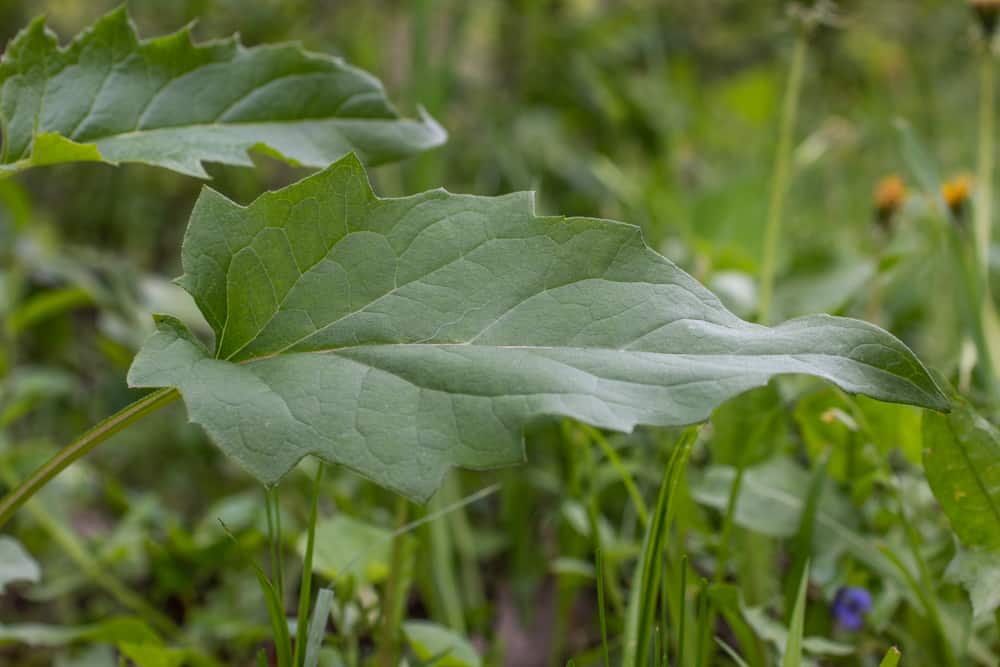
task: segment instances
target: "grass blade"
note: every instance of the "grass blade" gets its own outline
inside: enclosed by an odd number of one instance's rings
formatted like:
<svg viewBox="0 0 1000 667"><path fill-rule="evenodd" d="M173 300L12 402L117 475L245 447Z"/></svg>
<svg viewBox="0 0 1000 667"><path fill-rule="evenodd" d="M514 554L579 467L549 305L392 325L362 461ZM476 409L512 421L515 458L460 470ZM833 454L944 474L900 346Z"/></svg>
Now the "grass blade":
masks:
<svg viewBox="0 0 1000 667"><path fill-rule="evenodd" d="M739 667L749 667L746 661L730 646L717 636L715 640L717 644L730 659Z"/></svg>
<svg viewBox="0 0 1000 667"><path fill-rule="evenodd" d="M901 657L900 651L895 647L890 647L880 664L880 667L897 667Z"/></svg>
<svg viewBox="0 0 1000 667"><path fill-rule="evenodd" d="M677 666L683 667L684 663L684 654L686 642L686 618L687 612L686 608L687 584L688 557L686 553L681 560L680 586L679 601L679 625L677 645Z"/></svg>
<svg viewBox="0 0 1000 667"><path fill-rule="evenodd" d="M587 505L587 517L595 554L595 575L598 603L598 612L601 637L601 643L603 662L604 667L610 667L610 659L609 655L605 592L605 576L606 572L603 554L603 549L598 512L597 499L592 494ZM588 456L588 461L592 462L592 457ZM589 453L589 449L584 450Z"/></svg>
<svg viewBox="0 0 1000 667"><path fill-rule="evenodd" d="M800 667L802 663L802 648L808 580L809 566L807 561L803 570L799 583L795 605L793 609L789 629L788 639L782 657L781 667Z"/></svg>
<svg viewBox="0 0 1000 667"><path fill-rule="evenodd" d="M291 640L287 621L282 604L273 585L257 562L249 561L264 595L272 628L277 659L277 667L293 667L292 657ZM239 542L220 519L223 530L239 548ZM258 653L257 661L259 665L261 653Z"/></svg>
<svg viewBox="0 0 1000 667"><path fill-rule="evenodd" d="M319 591L309 627L303 663L303 667L317 667L326 627L333 603L334 597L332 590L324 588Z"/></svg>
<svg viewBox="0 0 1000 667"><path fill-rule="evenodd" d="M626 630L624 665L647 665L655 621L657 602L659 594L660 559L675 507L672 501L693 443L698 433L697 426L686 430L673 451L664 474L655 510L650 519L644 541L644 550L640 569L637 573L638 593L637 602L630 601L629 617Z"/></svg>
<svg viewBox="0 0 1000 667"><path fill-rule="evenodd" d="M824 455L815 468L810 484L808 494L799 523L799 528L791 548L791 552L794 557L786 584L785 601L786 621L790 622L790 618L797 600L798 591L794 586L801 586L800 581L806 569L812 549L813 538L817 514L827 473L828 463L828 457Z"/></svg>

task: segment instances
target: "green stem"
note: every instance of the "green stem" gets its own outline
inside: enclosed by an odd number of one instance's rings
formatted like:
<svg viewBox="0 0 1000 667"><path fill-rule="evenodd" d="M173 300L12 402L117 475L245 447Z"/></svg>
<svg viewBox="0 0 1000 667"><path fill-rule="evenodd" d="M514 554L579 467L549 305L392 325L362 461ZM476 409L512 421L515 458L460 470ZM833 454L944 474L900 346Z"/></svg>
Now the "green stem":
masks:
<svg viewBox="0 0 1000 667"><path fill-rule="evenodd" d="M808 31L803 27L798 31L794 47L787 86L782 107L775 165L771 189L760 276L759 321L766 324L770 314L777 264L777 253L785 202L789 186L791 161L795 128L801 94L807 47Z"/></svg>
<svg viewBox="0 0 1000 667"><path fill-rule="evenodd" d="M429 526L431 566L435 592L440 606L440 613L449 628L462 635L466 634L465 614L454 561L455 549L448 522L444 520L430 522ZM459 499L454 484L454 479L451 475L430 502L429 508L432 512L436 512Z"/></svg>
<svg viewBox="0 0 1000 667"><path fill-rule="evenodd" d="M947 237L946 242L952 253L953 263L959 274L964 290L959 295L959 305L963 315L967 322L966 327L977 352L977 363L974 367L975 375L982 390L992 399L997 396L996 376L993 371L993 361L987 333L987 321L983 317L990 314L991 309L987 305L982 308L977 306L983 302L984 278L979 275L980 268L963 228L951 226L945 230ZM985 299L990 298L987 292Z"/></svg>
<svg viewBox="0 0 1000 667"><path fill-rule="evenodd" d="M649 512L636 483L632 475L626 467L616 451L599 430L583 424L583 429L600 448L620 477L632 502L643 529L647 526L649 518Z"/></svg>
<svg viewBox="0 0 1000 667"><path fill-rule="evenodd" d="M377 657L374 664L380 667L396 667L398 662L399 644L399 628L401 621L402 603L405 592L406 577L403 572L405 565L406 552L404 543L406 536L398 531L393 538L390 571L382 607L382 628ZM409 502L400 495L396 508L396 524L402 530L406 528L409 511Z"/></svg>
<svg viewBox="0 0 1000 667"><path fill-rule="evenodd" d="M922 603L929 618L937 633L941 648L946 662L949 667L958 667L959 663L953 651L949 636L943 623L935 590L936 582L920 550L919 538L905 511L905 506L897 489L896 498L899 515L907 543L917 567L918 575L921 581L916 581L902 562L897 556L886 549L885 553L890 556Z"/></svg>
<svg viewBox="0 0 1000 667"><path fill-rule="evenodd" d="M178 399L180 395L175 389L165 388L151 393L104 420L58 452L55 456L39 468L35 472L0 501L0 527L6 524L17 510L29 499L64 469L88 453L97 446L132 423Z"/></svg>
<svg viewBox="0 0 1000 667"><path fill-rule="evenodd" d="M739 459L734 480L732 484L719 540L716 562L716 568L713 577L713 585L718 586L724 581L728 566L728 560L738 501L741 493L747 462L746 450L744 450ZM711 602L707 610L707 624L714 627L718 610L714 602ZM714 644L703 647L699 646L699 655L703 650L711 660L714 650Z"/></svg>
<svg viewBox="0 0 1000 667"><path fill-rule="evenodd" d="M716 569L713 580L714 584L721 584L725 577L728 564L728 559L730 551L730 543L735 520L735 515L739 497L741 493L746 466L742 458L737 468L735 477L732 484L720 536L718 548Z"/></svg>
<svg viewBox="0 0 1000 667"><path fill-rule="evenodd" d="M975 255L979 285L979 320L985 333L979 364L992 379L1000 370L994 365L997 359L989 345L991 338L1000 332L1000 320L993 304L989 281L989 250L991 241L994 174L995 130L995 115L996 111L994 59L989 39L984 44L980 61L980 85L977 172L975 187L974 227ZM991 392L990 397L996 400L995 382L991 381L987 385Z"/></svg>
<svg viewBox="0 0 1000 667"><path fill-rule="evenodd" d="M978 142L977 176L975 194L975 217L974 221L977 255L983 276L987 276L988 259L992 220L992 198L994 163L995 109L995 96L993 56L987 43L983 51L980 67L979 131Z"/></svg>
<svg viewBox="0 0 1000 667"><path fill-rule="evenodd" d="M303 667L306 656L309 611L311 604L311 592L315 536L315 531L318 518L318 510L319 498L324 466L323 461L318 461L312 492L307 531L307 541L299 594L299 601L293 667Z"/></svg>

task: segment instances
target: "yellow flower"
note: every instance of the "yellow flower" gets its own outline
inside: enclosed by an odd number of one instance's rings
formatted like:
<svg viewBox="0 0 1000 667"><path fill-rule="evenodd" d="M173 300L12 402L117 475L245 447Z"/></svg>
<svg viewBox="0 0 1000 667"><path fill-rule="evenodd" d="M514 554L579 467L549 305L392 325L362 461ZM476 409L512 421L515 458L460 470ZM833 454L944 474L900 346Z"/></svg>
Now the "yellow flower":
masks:
<svg viewBox="0 0 1000 667"><path fill-rule="evenodd" d="M960 174L943 183L941 187L941 194L952 214L956 219L960 219L963 215L967 203L970 197L973 187L973 182L971 177L966 174Z"/></svg>
<svg viewBox="0 0 1000 667"><path fill-rule="evenodd" d="M906 196L906 187L904 182L898 175L892 174L881 179L874 190L873 197L877 221L884 226L890 223L895 213L902 205Z"/></svg>

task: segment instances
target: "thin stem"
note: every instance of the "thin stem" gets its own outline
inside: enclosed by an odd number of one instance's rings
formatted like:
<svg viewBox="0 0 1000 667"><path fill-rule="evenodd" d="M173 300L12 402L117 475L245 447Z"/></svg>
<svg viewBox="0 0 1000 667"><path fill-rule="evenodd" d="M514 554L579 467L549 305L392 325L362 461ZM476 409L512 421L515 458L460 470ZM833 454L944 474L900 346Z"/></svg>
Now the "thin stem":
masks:
<svg viewBox="0 0 1000 667"><path fill-rule="evenodd" d="M891 555L893 560L920 599L931 622L937 632L946 663L951 667L958 667L958 662L951 645L949 635L944 626L938 604L935 589L935 581L920 550L919 538L905 511L905 506L897 489L895 493L900 518L906 540L916 565L920 581L915 581L909 571L895 555L886 549L886 555Z"/></svg>
<svg viewBox="0 0 1000 667"><path fill-rule="evenodd" d="M687 585L687 572L689 565L688 555L684 554L681 559L680 587L678 623L679 624L678 635L677 659L676 664L680 667L684 667L684 653L686 642L686 619L687 611L686 607Z"/></svg>
<svg viewBox="0 0 1000 667"><path fill-rule="evenodd" d="M741 459L732 484L725 514L718 547L716 570L714 576L713 583L720 584L725 578L730 550L730 544L739 497L741 493L746 466L745 461Z"/></svg>
<svg viewBox="0 0 1000 667"><path fill-rule="evenodd" d="M804 72L808 35L807 28L799 28L795 42L789 76L782 107L776 158L769 204L760 277L759 317L760 323L767 323L773 298L774 282L777 266L777 253L785 202L789 188L791 156Z"/></svg>
<svg viewBox="0 0 1000 667"><path fill-rule="evenodd" d="M97 446L132 423L178 399L180 395L174 388L164 388L151 393L104 420L65 447L33 473L30 477L15 488L0 501L0 527L6 524L17 510L29 499L64 469L88 453Z"/></svg>
<svg viewBox="0 0 1000 667"><path fill-rule="evenodd" d="M299 594L299 601L293 667L303 667L307 652L307 621L311 604L311 589L316 526L318 518L318 510L319 498L324 466L323 461L318 461L312 492L307 531L307 541Z"/></svg>
<svg viewBox="0 0 1000 667"><path fill-rule="evenodd" d="M649 520L649 512L635 481L616 451L599 430L583 424L583 429L600 448L620 477L632 502L642 526L645 530Z"/></svg>
<svg viewBox="0 0 1000 667"><path fill-rule="evenodd" d="M974 217L975 256L979 289L979 319L985 335L981 343L984 349L980 350L979 366L992 380L986 384L992 399L996 400L995 383L992 379L999 369L994 365L997 359L989 344L1000 328L1000 319L993 304L989 280L989 250L991 241L994 174L995 130L995 116L996 112L994 58L989 39L984 42L980 61L979 132Z"/></svg>
<svg viewBox="0 0 1000 667"><path fill-rule="evenodd" d="M983 48L980 66L979 130L978 143L977 176L975 187L975 213L974 222L977 256L984 278L987 274L989 247L991 237L992 215L992 194L994 173L995 96L993 56L988 43Z"/></svg>
<svg viewBox="0 0 1000 667"><path fill-rule="evenodd" d="M379 667L395 667L398 661L398 639L403 599L405 594L406 577L402 571L405 566L406 550L404 544L405 536L397 531L394 535L392 544L391 567L385 590L385 597L382 604L382 622L381 635L375 664ZM396 525L402 529L406 527L409 513L409 502L400 495L396 508Z"/></svg>

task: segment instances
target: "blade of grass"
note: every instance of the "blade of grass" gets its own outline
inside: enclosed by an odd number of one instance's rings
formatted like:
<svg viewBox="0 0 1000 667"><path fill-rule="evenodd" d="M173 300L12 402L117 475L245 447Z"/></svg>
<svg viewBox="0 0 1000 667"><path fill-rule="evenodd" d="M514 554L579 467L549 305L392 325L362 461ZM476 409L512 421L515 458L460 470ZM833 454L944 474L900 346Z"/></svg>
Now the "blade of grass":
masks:
<svg viewBox="0 0 1000 667"><path fill-rule="evenodd" d="M689 564L688 554L684 554L681 559L681 563L679 599L679 613L677 647L677 658L676 662L679 667L684 667L684 657L686 642L686 623L687 575Z"/></svg>
<svg viewBox="0 0 1000 667"><path fill-rule="evenodd" d="M669 574L666 565L664 553L663 567L659 577L660 585L660 602L659 606L660 612L659 626L662 639L661 652L661 656L655 663L663 667L667 667L669 658L669 634L668 630L669 626L668 618L670 602L669 588Z"/></svg>
<svg viewBox="0 0 1000 667"><path fill-rule="evenodd" d="M895 647L890 647L880 664L880 667L897 667L901 657L900 651Z"/></svg>
<svg viewBox="0 0 1000 667"><path fill-rule="evenodd" d="M282 605L275 588L261 567L250 559L249 561L264 595L273 634L278 667L293 667L291 641L287 619ZM220 525L229 538L239 547L239 543L237 539L220 519Z"/></svg>
<svg viewBox="0 0 1000 667"><path fill-rule="evenodd" d="M327 624L333 604L334 595L332 589L324 588L319 591L309 627L302 667L317 667Z"/></svg>
<svg viewBox="0 0 1000 667"><path fill-rule="evenodd" d="M588 425L580 425L584 430L600 448L612 466L621 478L643 528L647 527L649 511L643 499L633 476L624 464L617 452L610 444L600 431Z"/></svg>
<svg viewBox="0 0 1000 667"><path fill-rule="evenodd" d="M730 646L720 638L716 636L715 642L732 661L739 667L749 667L745 660Z"/></svg>
<svg viewBox="0 0 1000 667"><path fill-rule="evenodd" d="M807 569L812 547L814 530L817 513L827 471L829 458L825 454L817 464L811 478L808 494L799 523L799 528L791 547L793 562L786 580L785 603L786 621L790 623L798 593L797 588L802 577Z"/></svg>
<svg viewBox="0 0 1000 667"><path fill-rule="evenodd" d="M595 542L595 574L598 603L598 613L601 636L603 661L604 667L610 667L610 662L608 642L608 632L606 612L604 582L605 576L605 569L596 514L595 502L589 504L589 516L592 534Z"/></svg>
<svg viewBox="0 0 1000 667"><path fill-rule="evenodd" d="M707 579L701 578L698 595L697 627L698 637L696 665L700 667L708 664L710 657L710 646L714 621L714 614L710 603L709 584Z"/></svg>
<svg viewBox="0 0 1000 667"><path fill-rule="evenodd" d="M802 661L802 642L803 638L806 602L806 596L808 585L809 564L807 560L799 582L796 599L789 625L788 639L782 656L781 667L801 667Z"/></svg>
<svg viewBox="0 0 1000 667"><path fill-rule="evenodd" d="M693 443L699 431L697 426L685 430L673 451L664 474L655 510L645 533L643 556L638 574L637 597L635 605L630 600L629 619L626 627L625 648L625 665L647 665L655 620L657 602L659 595L659 583L660 569L658 565L662 554L664 542L669 531L675 505L672 501Z"/></svg>
<svg viewBox="0 0 1000 667"><path fill-rule="evenodd" d="M297 626L295 640L294 663L295 667L302 667L305 659L305 649L304 649L308 612L311 601L311 590L315 533L318 511L318 502L323 471L323 463L318 461L313 487L307 533L307 542L300 587Z"/></svg>

